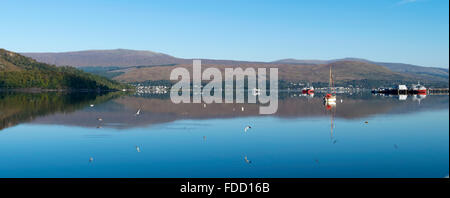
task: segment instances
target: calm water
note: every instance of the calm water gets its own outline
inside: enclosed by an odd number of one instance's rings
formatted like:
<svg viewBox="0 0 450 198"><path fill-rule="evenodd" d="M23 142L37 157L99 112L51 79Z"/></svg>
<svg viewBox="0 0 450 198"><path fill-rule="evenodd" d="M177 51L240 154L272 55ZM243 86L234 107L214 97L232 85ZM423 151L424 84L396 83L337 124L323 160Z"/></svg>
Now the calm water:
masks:
<svg viewBox="0 0 450 198"><path fill-rule="evenodd" d="M0 177L309 177L446 177L449 173L449 96L428 96L424 98L409 96L405 101L395 97L374 96L369 93L347 94L338 95L338 104L330 109L323 105L320 94L312 98L293 94L285 95L279 102L278 112L270 116L258 116L258 104L215 104L204 106L200 104L173 104L165 96L143 96L112 94L97 95L84 93L74 94L50 93L10 93L0 92ZM142 108L140 116L134 116L138 108ZM251 129L244 133L246 125L252 125Z"/></svg>

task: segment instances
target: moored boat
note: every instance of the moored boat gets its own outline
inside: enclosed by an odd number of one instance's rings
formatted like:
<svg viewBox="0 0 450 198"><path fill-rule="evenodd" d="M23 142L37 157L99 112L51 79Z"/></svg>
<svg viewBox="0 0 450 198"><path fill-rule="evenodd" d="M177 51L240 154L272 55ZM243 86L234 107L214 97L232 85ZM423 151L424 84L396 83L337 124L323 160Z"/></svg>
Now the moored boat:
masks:
<svg viewBox="0 0 450 198"><path fill-rule="evenodd" d="M305 94L314 94L314 87L312 86L308 87L306 87L302 89L302 93Z"/></svg>
<svg viewBox="0 0 450 198"><path fill-rule="evenodd" d="M323 97L325 98L323 98L326 103L334 103L335 105L336 101L336 96L334 90L334 86L332 72L332 66L330 63L330 72L329 85L329 89L328 93Z"/></svg>
<svg viewBox="0 0 450 198"><path fill-rule="evenodd" d="M412 89L413 91L413 92L418 94L423 95L425 94L426 96L427 91L426 87L420 84L420 81L419 83L415 85L414 84Z"/></svg>

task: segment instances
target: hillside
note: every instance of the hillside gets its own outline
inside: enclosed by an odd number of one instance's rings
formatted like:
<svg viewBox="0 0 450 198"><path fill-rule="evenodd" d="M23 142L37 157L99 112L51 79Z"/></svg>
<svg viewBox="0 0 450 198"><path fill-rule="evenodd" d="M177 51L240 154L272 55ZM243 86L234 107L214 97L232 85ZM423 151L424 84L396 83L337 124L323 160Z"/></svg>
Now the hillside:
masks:
<svg viewBox="0 0 450 198"><path fill-rule="evenodd" d="M58 67L38 62L32 59L13 52L2 49L0 49L0 88L34 88L57 89L99 89L104 90L121 89L127 87L127 86L106 78L84 72L71 67Z"/></svg>
<svg viewBox="0 0 450 198"><path fill-rule="evenodd" d="M170 64L176 64L183 63L184 59L179 59L162 53L158 53L150 51L143 51L119 49L114 50L94 50L70 52L56 53L21 53L22 55L30 57L38 61L59 66L68 65L76 67L91 66L132 66L147 65Z"/></svg>
<svg viewBox="0 0 450 198"><path fill-rule="evenodd" d="M382 86L391 86L400 83L417 83L418 80L429 86L448 87L448 69L417 66L408 64L376 62L368 60L356 58L343 58L345 59L323 60L309 60L287 59L271 62L257 62L226 60L222 60L202 59L202 67L216 67L222 70L226 67L275 67L279 68L280 80L291 82L304 82L317 83L321 86L328 81L329 64L333 64L336 84L344 86L349 85L361 85L365 87ZM192 65L192 59L186 59L178 58L165 54L148 51L141 51L133 50L119 49L117 50L95 50L74 52L54 53L24 53L22 54L44 62L59 65L68 65L75 66L87 72L124 82L135 82L163 80L167 80L172 69L176 67L185 67L191 71Z"/></svg>
<svg viewBox="0 0 450 198"><path fill-rule="evenodd" d="M343 58L345 59L323 60L311 60L289 59L284 59L272 62L274 63L293 64L326 64L333 63L341 61L352 61L368 63L374 64L378 65L383 66L394 72L396 72L411 75L419 78L423 80L432 81L448 81L449 75L449 71L448 69L432 67L426 67L408 64L399 63L377 62L364 59L354 58Z"/></svg>
<svg viewBox="0 0 450 198"><path fill-rule="evenodd" d="M252 67L253 68L263 67L268 68L279 68L279 80L290 82L319 83L325 85L328 81L330 64L333 68L333 73L337 85L346 85L349 83L367 84L367 87L374 83L381 82L391 83L395 78L395 81L412 82L410 79L416 80L414 77L404 74L397 73L390 70L385 67L368 63L349 61L340 61L328 64L314 65L286 64L240 64L239 67L246 68ZM174 66L159 66L139 68L133 68L125 70L117 70L123 73L113 78L123 82L140 82L148 80L168 80L171 70L177 67L183 67L192 72L192 65L186 64L182 64ZM223 76L225 68L234 66L230 65L202 64L202 70L211 67L218 68L222 73Z"/></svg>
<svg viewBox="0 0 450 198"><path fill-rule="evenodd" d="M119 67L142 66L167 65L184 64L192 63L192 59L177 58L166 54L149 51L122 49L116 49L112 50L91 50L70 52L52 53L20 53L23 55L45 63L60 66L69 65L75 67ZM247 61L221 60L203 59L203 63L212 64L223 64L234 65L242 63L250 63Z"/></svg>

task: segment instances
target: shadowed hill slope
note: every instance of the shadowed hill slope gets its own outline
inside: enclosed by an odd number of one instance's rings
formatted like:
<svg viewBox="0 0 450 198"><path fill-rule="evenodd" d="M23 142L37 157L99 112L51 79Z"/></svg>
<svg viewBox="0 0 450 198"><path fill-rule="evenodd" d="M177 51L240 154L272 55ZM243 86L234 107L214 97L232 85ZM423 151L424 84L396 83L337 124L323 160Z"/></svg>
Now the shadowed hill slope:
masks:
<svg viewBox="0 0 450 198"><path fill-rule="evenodd" d="M129 86L121 84L109 79L81 71L71 67L58 67L38 62L32 59L13 52L2 49L0 49L0 88L34 88L57 89L96 89L107 90L127 88Z"/></svg>

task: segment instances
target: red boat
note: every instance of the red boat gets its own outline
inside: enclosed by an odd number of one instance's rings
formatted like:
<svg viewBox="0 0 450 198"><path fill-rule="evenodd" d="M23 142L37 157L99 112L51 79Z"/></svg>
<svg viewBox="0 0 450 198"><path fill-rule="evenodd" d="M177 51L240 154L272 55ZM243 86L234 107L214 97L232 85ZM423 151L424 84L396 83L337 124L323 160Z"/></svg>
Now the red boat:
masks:
<svg viewBox="0 0 450 198"><path fill-rule="evenodd" d="M302 93L305 94L313 94L314 92L314 87L310 86L312 87L306 87L302 89Z"/></svg>
<svg viewBox="0 0 450 198"><path fill-rule="evenodd" d="M417 85L413 85L413 91L420 95L426 95L427 91L426 86L425 88L422 84L421 86L419 82Z"/></svg>

